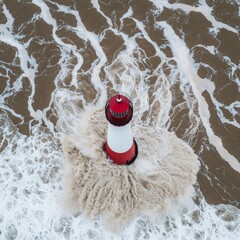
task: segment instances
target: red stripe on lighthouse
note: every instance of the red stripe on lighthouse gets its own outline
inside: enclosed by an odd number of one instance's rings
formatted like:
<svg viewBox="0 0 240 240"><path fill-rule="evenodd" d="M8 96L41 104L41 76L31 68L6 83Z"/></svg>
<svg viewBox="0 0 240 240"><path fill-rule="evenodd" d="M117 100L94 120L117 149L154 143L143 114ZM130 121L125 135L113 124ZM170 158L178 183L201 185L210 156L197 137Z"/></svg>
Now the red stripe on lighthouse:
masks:
<svg viewBox="0 0 240 240"><path fill-rule="evenodd" d="M120 165L124 165L129 164L135 159L137 150L136 147L137 149L135 142L133 142L132 147L127 151L123 153L118 153L114 151L108 146L107 141L105 144L105 149L108 157L116 164Z"/></svg>

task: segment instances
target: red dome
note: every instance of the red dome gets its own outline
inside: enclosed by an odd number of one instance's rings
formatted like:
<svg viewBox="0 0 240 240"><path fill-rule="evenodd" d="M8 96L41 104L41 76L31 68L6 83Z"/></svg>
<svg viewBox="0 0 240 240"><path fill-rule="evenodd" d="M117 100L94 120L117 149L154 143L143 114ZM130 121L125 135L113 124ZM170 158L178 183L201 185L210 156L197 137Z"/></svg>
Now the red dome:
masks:
<svg viewBox="0 0 240 240"><path fill-rule="evenodd" d="M107 102L105 112L106 110L106 116L109 122L114 125L117 126L121 126L125 125L131 121L132 117L133 110L132 107L132 103L126 96L119 94L118 94L114 96Z"/></svg>

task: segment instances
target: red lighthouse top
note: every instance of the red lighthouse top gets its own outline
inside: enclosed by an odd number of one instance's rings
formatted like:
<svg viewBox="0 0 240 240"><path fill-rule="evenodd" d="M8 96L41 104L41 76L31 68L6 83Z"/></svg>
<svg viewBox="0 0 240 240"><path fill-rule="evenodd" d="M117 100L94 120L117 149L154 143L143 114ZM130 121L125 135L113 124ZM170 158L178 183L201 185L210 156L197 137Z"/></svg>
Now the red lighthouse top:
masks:
<svg viewBox="0 0 240 240"><path fill-rule="evenodd" d="M132 103L126 96L119 94L118 94L110 98L110 99L107 103L105 109L106 116L108 121L112 124L116 126L121 126L125 125L131 121L133 112Z"/></svg>

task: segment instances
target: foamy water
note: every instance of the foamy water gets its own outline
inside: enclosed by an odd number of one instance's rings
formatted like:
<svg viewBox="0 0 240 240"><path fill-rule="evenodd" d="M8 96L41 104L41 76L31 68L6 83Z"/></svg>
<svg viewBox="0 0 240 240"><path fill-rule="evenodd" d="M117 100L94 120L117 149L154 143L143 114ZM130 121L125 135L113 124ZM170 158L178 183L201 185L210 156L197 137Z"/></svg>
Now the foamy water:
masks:
<svg viewBox="0 0 240 240"><path fill-rule="evenodd" d="M184 199L187 203L191 199L193 191L192 185L196 183L196 176L199 169L199 162L196 155L188 145L171 133L165 129L156 127L146 127L133 125L133 130L139 150L137 161L128 166L120 166L113 164L106 159L106 155L102 148L106 140L107 126L104 114L104 107L99 109L93 108L87 109L81 113L80 119L80 123L77 122L73 132L69 135L63 137L62 142L63 151L66 161L66 171L64 179L64 185L62 194L63 204L64 208L74 214L83 214L88 217L94 219L100 216L104 223L105 228L118 233L138 215L145 216L152 220L157 219L163 214L169 214L177 201Z"/></svg>
<svg viewBox="0 0 240 240"><path fill-rule="evenodd" d="M235 2L226 3L227 9L220 10L206 1L193 1L199 4L171 3L174 1L135 1L120 4L116 2L88 1L81 3L70 2L65 5L51 1L38 0L31 3L0 1L0 107L1 139L0 152L0 239L237 239L240 235L239 144L239 77L239 55L235 55L231 48L224 47L228 41L237 49L238 29L233 11L238 8ZM159 128L174 132L189 145L198 156L201 163L201 168L195 185L192 199L184 198L171 203L170 211L161 211L153 221L139 214L128 223L118 235L109 232L104 225L101 217L91 220L83 215L74 215L64 213L61 201L65 166L66 162L63 155L60 142L64 134L70 134L79 128L79 136L87 136L80 130L87 118L83 110L96 106L103 106L108 97L118 91L125 92L131 96L134 106L133 124L147 129ZM90 137L75 143L88 155L94 157L98 149L92 150L89 145L94 146ZM229 13L229 19L225 18L224 11ZM194 29L199 27L198 38Z"/></svg>

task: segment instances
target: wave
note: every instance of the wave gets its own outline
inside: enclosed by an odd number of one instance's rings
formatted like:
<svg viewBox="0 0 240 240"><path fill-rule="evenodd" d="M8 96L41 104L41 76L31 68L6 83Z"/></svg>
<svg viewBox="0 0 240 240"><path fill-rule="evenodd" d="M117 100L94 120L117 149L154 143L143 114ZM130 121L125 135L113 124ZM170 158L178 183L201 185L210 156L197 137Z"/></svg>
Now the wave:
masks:
<svg viewBox="0 0 240 240"><path fill-rule="evenodd" d="M162 128L143 127L138 125L133 126L133 130L139 149L139 155L135 162L129 166L120 166L112 164L107 158L102 148L104 143L106 134L106 120L104 114L104 109L94 111L92 110L83 112L86 118L84 120L85 130L83 133L80 129L76 129L72 135L65 136L62 141L63 151L68 165L65 180L65 205L75 213L80 212L91 218L95 218L100 215L103 219L106 227L114 231L119 231L127 223L139 214L146 215L152 219L160 213L165 212L171 207L173 201L175 201L191 189L196 180L196 175L199 169L199 162L197 157L189 146L184 142L176 137L174 133L169 132ZM87 153L94 152L94 156Z"/></svg>

